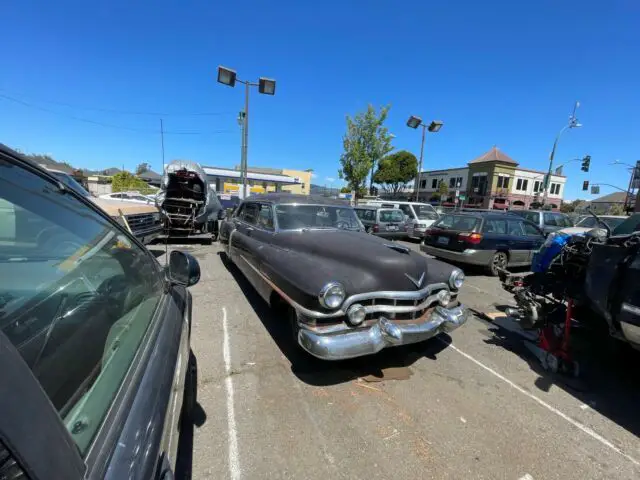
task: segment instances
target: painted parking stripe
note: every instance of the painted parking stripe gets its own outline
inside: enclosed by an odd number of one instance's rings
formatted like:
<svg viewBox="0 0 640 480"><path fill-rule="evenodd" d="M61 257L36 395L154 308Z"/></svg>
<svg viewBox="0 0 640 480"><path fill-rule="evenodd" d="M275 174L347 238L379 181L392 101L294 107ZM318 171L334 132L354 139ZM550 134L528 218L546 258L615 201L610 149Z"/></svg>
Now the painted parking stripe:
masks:
<svg viewBox="0 0 640 480"><path fill-rule="evenodd" d="M231 480L239 480L241 475L239 460L236 422L234 406L234 391L231 370L231 358L226 307L222 307L223 319L223 355L225 366L225 372L226 374L225 381L227 408L228 432L228 467Z"/></svg>
<svg viewBox="0 0 640 480"><path fill-rule="evenodd" d="M438 337L435 337L440 341L464 357L504 382L522 394L528 397L545 408L563 419L602 444L638 466L640 466L640 461L622 451L611 442L590 428L570 417L538 397L527 391L518 385L484 364L470 355L464 352L452 344L449 344Z"/></svg>

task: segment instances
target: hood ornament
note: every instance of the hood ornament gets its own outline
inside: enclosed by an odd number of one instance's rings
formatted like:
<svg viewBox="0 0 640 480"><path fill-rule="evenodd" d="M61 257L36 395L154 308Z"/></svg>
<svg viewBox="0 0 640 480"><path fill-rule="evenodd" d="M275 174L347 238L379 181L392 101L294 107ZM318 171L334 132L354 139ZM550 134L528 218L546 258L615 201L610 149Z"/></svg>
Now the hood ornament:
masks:
<svg viewBox="0 0 640 480"><path fill-rule="evenodd" d="M425 273L424 271L418 280L414 278L410 275L406 273L404 275L419 289L420 289L424 279Z"/></svg>

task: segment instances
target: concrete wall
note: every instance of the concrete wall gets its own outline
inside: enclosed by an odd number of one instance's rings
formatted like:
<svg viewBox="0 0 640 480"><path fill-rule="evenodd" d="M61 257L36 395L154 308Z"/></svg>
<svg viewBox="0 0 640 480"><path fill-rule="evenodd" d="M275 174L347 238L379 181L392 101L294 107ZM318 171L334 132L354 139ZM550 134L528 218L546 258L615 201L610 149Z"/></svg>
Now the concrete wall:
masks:
<svg viewBox="0 0 640 480"><path fill-rule="evenodd" d="M291 193L309 195L312 175L312 171L302 171L286 169L283 169L281 174L296 178L299 178L300 184L294 185L283 186L281 191L287 191Z"/></svg>

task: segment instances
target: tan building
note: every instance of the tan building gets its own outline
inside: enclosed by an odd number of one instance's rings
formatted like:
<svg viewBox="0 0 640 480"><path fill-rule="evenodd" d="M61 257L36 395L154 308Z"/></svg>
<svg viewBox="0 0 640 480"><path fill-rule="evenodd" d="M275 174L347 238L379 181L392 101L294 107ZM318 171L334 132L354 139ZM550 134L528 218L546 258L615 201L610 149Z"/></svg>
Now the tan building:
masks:
<svg viewBox="0 0 640 480"><path fill-rule="evenodd" d="M247 182L251 193L261 193L281 191L287 191L293 193L309 195L310 191L312 169L302 171L289 169L277 169L257 167L249 167L247 173ZM232 169L217 167L212 167L202 166L211 183L219 193L236 194L240 193L240 184L241 180L239 167Z"/></svg>

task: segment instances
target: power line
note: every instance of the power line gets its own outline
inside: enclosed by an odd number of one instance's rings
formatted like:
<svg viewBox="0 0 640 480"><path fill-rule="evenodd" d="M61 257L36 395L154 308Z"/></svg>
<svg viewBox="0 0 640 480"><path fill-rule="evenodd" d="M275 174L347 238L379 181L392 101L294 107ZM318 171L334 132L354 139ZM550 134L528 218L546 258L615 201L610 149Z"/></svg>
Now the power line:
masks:
<svg viewBox="0 0 640 480"><path fill-rule="evenodd" d="M57 115L77 121L99 126L140 133L153 134L158 134L157 130L149 130L111 124L63 113L26 102L0 93L0 98L19 104L26 107ZM217 130L219 131L201 132L191 132L187 131L183 132L175 131L165 131L164 135L206 135L210 134L227 133L231 131L227 130Z"/></svg>
<svg viewBox="0 0 640 480"><path fill-rule="evenodd" d="M145 116L164 117L179 116L183 117L194 116L217 116L230 115L236 113L231 111L219 112L158 112L119 110L99 107L87 106L52 100L46 100L41 98L36 100L38 102L84 110L96 111L100 112L124 115ZM0 90L0 95L6 95L8 96L4 90ZM30 98L28 97L30 96L21 94L17 96Z"/></svg>

